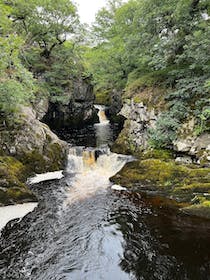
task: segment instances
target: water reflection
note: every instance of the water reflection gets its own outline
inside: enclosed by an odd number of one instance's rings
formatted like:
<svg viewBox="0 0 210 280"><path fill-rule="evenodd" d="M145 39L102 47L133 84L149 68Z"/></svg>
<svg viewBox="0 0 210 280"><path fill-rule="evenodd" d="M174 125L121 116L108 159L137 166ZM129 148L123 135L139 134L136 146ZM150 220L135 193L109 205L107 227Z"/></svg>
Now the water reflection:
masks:
<svg viewBox="0 0 210 280"><path fill-rule="evenodd" d="M124 205L119 207L118 211L113 212L111 219L112 223L118 223L124 239L124 251L123 258L120 265L123 270L130 274L135 275L134 279L169 280L178 280L182 279L187 280L210 280L210 253L208 245L210 242L210 222L199 218L182 215L175 209L168 206L164 209L161 207L152 208L149 203L150 198L138 200L140 205L132 206L128 201L124 200Z"/></svg>

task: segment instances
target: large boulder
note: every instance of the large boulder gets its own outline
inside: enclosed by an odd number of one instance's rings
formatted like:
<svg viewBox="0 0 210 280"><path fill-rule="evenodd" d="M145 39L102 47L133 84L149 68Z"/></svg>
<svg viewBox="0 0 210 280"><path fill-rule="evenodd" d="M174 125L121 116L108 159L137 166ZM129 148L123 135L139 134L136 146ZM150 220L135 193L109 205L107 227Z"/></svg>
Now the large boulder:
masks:
<svg viewBox="0 0 210 280"><path fill-rule="evenodd" d="M2 154L5 155L14 157L21 161L24 164L31 170L38 173L48 171L52 171L61 169L64 165L66 157L66 151L68 147L67 143L61 140L51 131L47 125L39 121L36 117L36 113L29 107L22 107L19 115L18 124L14 127L10 127L0 132L0 149Z"/></svg>
<svg viewBox="0 0 210 280"><path fill-rule="evenodd" d="M185 153L196 158L198 162L199 163L204 166L210 166L210 134L206 133L203 134L199 136L189 136L185 138L180 138L175 141L174 142L174 149L179 152Z"/></svg>
<svg viewBox="0 0 210 280"><path fill-rule="evenodd" d="M31 107L22 107L18 115L16 115L15 119L9 122L3 122L3 126L1 126L0 137L0 205L4 205L29 201L34 201L36 198L27 187L25 184L27 177L35 173L41 173L63 169L65 165L67 156L68 145L66 142L62 141L51 131L47 125L40 122L36 117L36 113Z"/></svg>

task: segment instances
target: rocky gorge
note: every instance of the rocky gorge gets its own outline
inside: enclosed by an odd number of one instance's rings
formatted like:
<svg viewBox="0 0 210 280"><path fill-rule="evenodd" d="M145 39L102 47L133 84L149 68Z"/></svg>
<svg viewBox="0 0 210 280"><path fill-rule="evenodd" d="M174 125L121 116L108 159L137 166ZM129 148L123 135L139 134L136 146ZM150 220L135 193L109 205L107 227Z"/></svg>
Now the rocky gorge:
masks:
<svg viewBox="0 0 210 280"><path fill-rule="evenodd" d="M5 121L3 117L1 121L0 140L0 205L5 205L32 201L36 201L36 197L29 189L26 184L27 178L36 173L41 173L62 170L66 164L68 149L68 144L64 141L60 140L56 134L52 132L48 124L53 128L60 128L73 125L83 126L97 117L95 110L93 106L94 98L93 88L89 80L81 78L74 86L74 92L66 92L66 105L60 102L54 103L50 102L48 98L38 98L29 106L20 106L17 113L12 121Z"/></svg>

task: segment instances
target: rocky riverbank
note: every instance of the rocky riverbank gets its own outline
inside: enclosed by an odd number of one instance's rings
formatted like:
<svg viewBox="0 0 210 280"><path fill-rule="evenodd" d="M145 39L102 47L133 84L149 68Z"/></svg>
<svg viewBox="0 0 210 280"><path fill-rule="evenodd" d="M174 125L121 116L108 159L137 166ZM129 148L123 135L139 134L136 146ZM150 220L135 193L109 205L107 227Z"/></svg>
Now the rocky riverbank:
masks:
<svg viewBox="0 0 210 280"><path fill-rule="evenodd" d="M131 153L137 158L137 161L127 164L112 180L117 184L128 187L134 187L140 191L152 191L184 203L183 211L196 215L210 218L210 134L206 133L199 135L194 134L196 122L193 118L186 121L180 129L177 139L174 140L171 146L164 149L152 148L149 135L151 129L155 128L158 117L167 107L162 89L145 89L128 97L124 98L124 104L120 114L126 118L124 127L115 144L113 147L113 151L126 154Z"/></svg>
<svg viewBox="0 0 210 280"><path fill-rule="evenodd" d="M78 127L83 126L97 118L97 113L93 106L95 97L90 77L81 77L74 80L71 88L67 88L63 93L61 101L57 98L55 101L47 95L37 94L35 99L30 106L22 106L10 117L6 116L1 119L0 126L0 205L5 205L32 201L36 200L35 195L30 191L25 182L27 178L33 174L60 170L63 169L66 163L68 146L66 142L59 139L56 134L51 131L51 129L57 129L74 126Z"/></svg>

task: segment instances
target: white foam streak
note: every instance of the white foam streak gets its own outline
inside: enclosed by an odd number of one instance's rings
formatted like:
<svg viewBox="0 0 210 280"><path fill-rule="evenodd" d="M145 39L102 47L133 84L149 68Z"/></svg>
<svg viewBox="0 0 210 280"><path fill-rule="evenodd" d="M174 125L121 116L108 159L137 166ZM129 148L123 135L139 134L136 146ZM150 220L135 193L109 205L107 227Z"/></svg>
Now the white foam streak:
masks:
<svg viewBox="0 0 210 280"><path fill-rule="evenodd" d="M51 180L60 179L64 177L63 172L63 170L59 170L61 171L49 172L41 174L35 174L37 175L31 178L29 178L27 182L30 184L34 184L39 183L45 181Z"/></svg>
<svg viewBox="0 0 210 280"><path fill-rule="evenodd" d="M127 189L126 188L119 185L112 185L111 189L113 190L120 191L126 191Z"/></svg>
<svg viewBox="0 0 210 280"><path fill-rule="evenodd" d="M14 219L18 218L22 218L29 213L33 211L38 204L39 203L24 203L26 204L22 204L14 205L10 206L0 207L0 231L5 227L8 222Z"/></svg>

